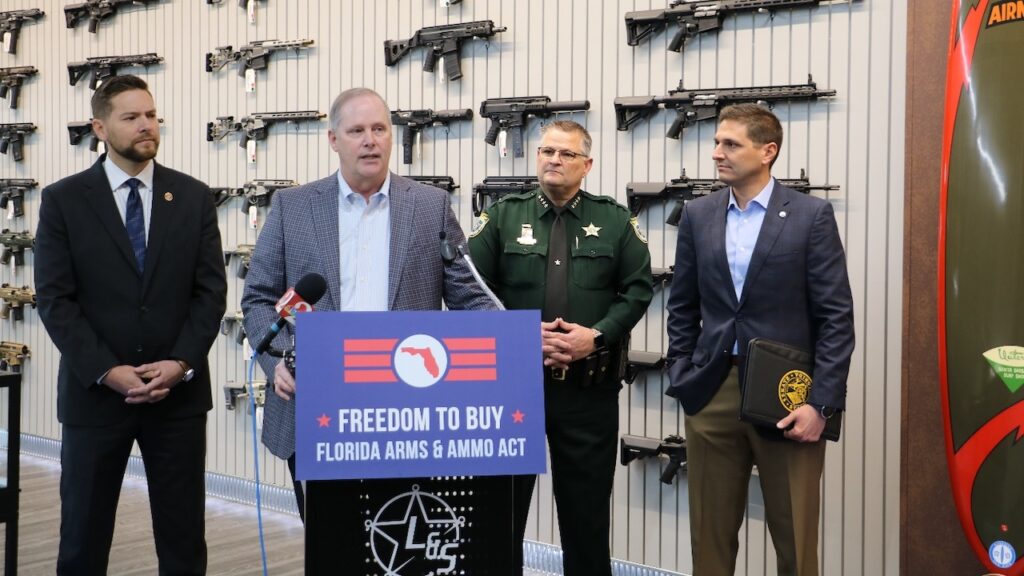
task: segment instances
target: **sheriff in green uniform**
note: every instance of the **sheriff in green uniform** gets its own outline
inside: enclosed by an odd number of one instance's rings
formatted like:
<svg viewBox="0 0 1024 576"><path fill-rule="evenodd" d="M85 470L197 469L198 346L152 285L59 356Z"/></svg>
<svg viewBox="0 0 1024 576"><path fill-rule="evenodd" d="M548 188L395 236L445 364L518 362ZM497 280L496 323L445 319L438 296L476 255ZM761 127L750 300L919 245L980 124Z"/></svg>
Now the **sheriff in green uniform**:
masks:
<svg viewBox="0 0 1024 576"><path fill-rule="evenodd" d="M559 120L546 125L537 155L539 189L504 197L484 212L469 241L470 251L482 275L509 309L541 309L547 437L551 455L553 490L557 506L565 576L610 576L609 509L618 440L618 395L630 331L644 314L653 295L649 249L630 212L611 198L593 195L579 189L583 179L592 167L591 137L579 123ZM522 543L536 476L516 476L514 504L517 570L522 568Z"/></svg>

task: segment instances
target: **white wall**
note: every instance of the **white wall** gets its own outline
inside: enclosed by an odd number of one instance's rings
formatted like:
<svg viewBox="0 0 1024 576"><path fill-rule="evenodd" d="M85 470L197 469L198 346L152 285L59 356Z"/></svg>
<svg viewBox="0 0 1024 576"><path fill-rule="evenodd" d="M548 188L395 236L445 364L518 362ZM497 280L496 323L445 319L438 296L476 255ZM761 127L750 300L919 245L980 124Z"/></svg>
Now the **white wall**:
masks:
<svg viewBox="0 0 1024 576"><path fill-rule="evenodd" d="M205 142L205 124L217 116L269 111L326 109L339 90L358 85L374 87L396 108L477 108L487 97L547 95L554 100L590 99L591 112L572 115L593 133L595 165L585 188L625 201L625 182L670 180L685 168L691 177L712 178L712 122L688 129L680 142L663 138L671 118L665 111L627 132L616 132L612 102L616 96L664 94L684 77L687 89L803 83L810 72L821 87L839 91L833 102L778 106L787 138L775 175L794 178L805 167L812 181L841 185L827 197L833 202L846 248L856 306L858 344L852 367L843 442L828 447L822 532L824 575L898 573L900 353L906 0L871 0L800 10L726 18L721 34L707 34L691 42L682 55L665 50L670 36L663 32L635 48L625 45L624 12L662 7L660 0L467 0L447 10L434 0L274 0L259 3L255 26L233 0L212 6L198 0L163 1L148 8L130 8L103 22L97 35L65 28L61 3L54 0L4 0L2 10L43 7L47 17L24 27L17 56L0 52L0 66L35 65L41 73L24 87L18 111L0 101L0 122L33 121L40 129L28 139L22 164L0 156L0 177L33 177L43 186L89 166L95 158L86 145L68 146L66 123L89 118L87 85L69 86L65 64L92 56L158 52L166 62L147 70L128 68L149 80L165 124L159 161L217 186L238 186L253 178L288 178L304 182L327 175L337 167L325 140L326 125L275 126L260 147L257 166L247 166L235 136L217 144ZM618 468L613 499L613 556L686 573L690 568L685 478L670 487L660 484L654 462ZM422 158L402 166L398 130L391 168L400 173L452 175L461 186L452 202L465 229L471 226L470 191L486 175L532 174L532 157L500 159L482 140L488 123L478 117L471 122L424 131ZM209 420L208 469L223 474L251 477L251 440L245 410L225 411L220 386L244 380L241 348L228 337L219 337L211 352L215 405ZM383 40L408 37L419 27L489 18L510 29L488 42L469 40L462 52L463 80L445 85L421 69L422 49L414 52L393 69L383 66ZM0 325L0 337L29 344L34 354L25 367L23 429L28 434L59 439L55 387L58 356L33 310L27 310L25 323ZM314 38L312 51L275 55L255 94L247 94L233 68L212 75L203 71L203 55L217 46L267 39ZM621 425L623 433L659 437L682 431L682 412L662 394L666 380L651 373L621 393ZM741 542L738 574L774 574L774 558L755 479ZM675 229L662 224L666 211L657 205L640 216L656 267L673 262ZM666 346L663 291L634 331L633 348L661 352ZM541 478L528 538L558 543L549 478ZM256 241L256 232L247 228L239 199L218 210L225 248ZM39 190L29 193L24 221L4 223L10 229L36 229ZM284 466L262 453L262 480L287 486ZM31 252L24 268L0 270L3 282L31 285ZM229 269L229 310L237 309L242 286ZM527 127L527 151L537 144L538 120Z"/></svg>

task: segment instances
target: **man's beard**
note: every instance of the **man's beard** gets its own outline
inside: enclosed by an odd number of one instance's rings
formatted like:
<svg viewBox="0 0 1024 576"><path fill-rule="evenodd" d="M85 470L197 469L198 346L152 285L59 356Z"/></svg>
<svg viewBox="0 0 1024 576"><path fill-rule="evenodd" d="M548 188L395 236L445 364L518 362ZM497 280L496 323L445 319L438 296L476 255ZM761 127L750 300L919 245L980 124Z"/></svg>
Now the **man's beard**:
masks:
<svg viewBox="0 0 1024 576"><path fill-rule="evenodd" d="M125 147L119 147L111 146L112 149L119 155L131 161L138 163L144 163L156 157L159 146L159 141L153 140L154 145L151 152L148 151L144 152L138 150L132 145Z"/></svg>

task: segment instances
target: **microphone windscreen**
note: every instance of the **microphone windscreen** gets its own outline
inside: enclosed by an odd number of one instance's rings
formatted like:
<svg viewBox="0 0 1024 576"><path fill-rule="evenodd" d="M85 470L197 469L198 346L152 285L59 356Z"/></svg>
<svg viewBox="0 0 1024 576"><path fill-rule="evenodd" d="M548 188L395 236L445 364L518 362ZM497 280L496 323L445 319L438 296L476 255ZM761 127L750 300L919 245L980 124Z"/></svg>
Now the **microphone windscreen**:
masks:
<svg viewBox="0 0 1024 576"><path fill-rule="evenodd" d="M311 305L316 304L324 295L327 289L327 283L322 275L315 273L309 273L301 278L295 285L294 290L304 301Z"/></svg>

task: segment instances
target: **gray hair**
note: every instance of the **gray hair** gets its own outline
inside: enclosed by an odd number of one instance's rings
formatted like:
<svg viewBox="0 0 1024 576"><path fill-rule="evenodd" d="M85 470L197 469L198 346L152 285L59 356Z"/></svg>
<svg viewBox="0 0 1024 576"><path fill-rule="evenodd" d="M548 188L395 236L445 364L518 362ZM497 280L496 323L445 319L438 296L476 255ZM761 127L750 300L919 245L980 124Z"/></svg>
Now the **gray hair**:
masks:
<svg viewBox="0 0 1024 576"><path fill-rule="evenodd" d="M346 90L340 93L333 102L329 111L329 122L331 130L337 132L341 119L341 109L346 103L355 98L363 96L371 95L379 99L386 109L389 120L391 115L390 109L381 95L372 89L363 87L358 87Z"/></svg>
<svg viewBox="0 0 1024 576"><path fill-rule="evenodd" d="M553 129L568 133L578 133L582 135L582 153L589 157L591 152L592 144L592 138L588 131L580 124L571 120L556 120L541 126L540 133L542 137L548 130Z"/></svg>

